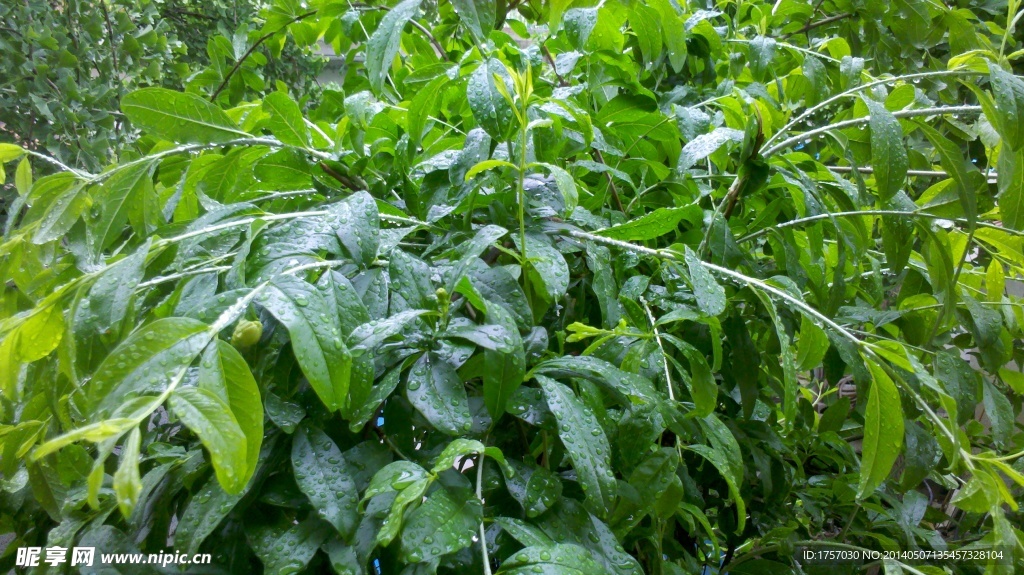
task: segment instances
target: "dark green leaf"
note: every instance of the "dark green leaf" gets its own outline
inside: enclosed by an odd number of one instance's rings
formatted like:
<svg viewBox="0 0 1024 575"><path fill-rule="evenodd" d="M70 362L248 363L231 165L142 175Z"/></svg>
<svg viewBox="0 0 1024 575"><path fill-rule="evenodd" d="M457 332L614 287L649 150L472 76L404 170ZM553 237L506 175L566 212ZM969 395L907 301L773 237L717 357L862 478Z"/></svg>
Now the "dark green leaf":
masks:
<svg viewBox="0 0 1024 575"><path fill-rule="evenodd" d="M868 98L863 99L868 108L870 116L869 122L870 128L871 160L880 203L885 204L903 188L909 165L907 153L903 143L903 133L898 121L882 104Z"/></svg>
<svg viewBox="0 0 1024 575"><path fill-rule="evenodd" d="M387 12L376 29L367 42L365 57L365 64L371 87L377 92L381 91L385 79L400 46L402 31L407 22L416 16L420 8L421 0L405 0Z"/></svg>
<svg viewBox="0 0 1024 575"><path fill-rule="evenodd" d="M451 435L460 435L472 428L472 418L465 389L461 380L452 366L432 352L422 354L409 372L406 386L407 396L410 402L436 429Z"/></svg>
<svg viewBox="0 0 1024 575"><path fill-rule="evenodd" d="M227 404L212 391L202 388L180 388L171 393L170 404L174 412L200 439L209 452L212 464L218 480L223 489L230 494L240 493L248 481L250 473L247 455L247 439Z"/></svg>
<svg viewBox="0 0 1024 575"><path fill-rule="evenodd" d="M291 459L296 482L301 490L305 493L321 518L327 521L347 540L351 538L359 518L357 511L359 499L355 483L349 471L349 466L336 444L322 430L303 424L293 436Z"/></svg>

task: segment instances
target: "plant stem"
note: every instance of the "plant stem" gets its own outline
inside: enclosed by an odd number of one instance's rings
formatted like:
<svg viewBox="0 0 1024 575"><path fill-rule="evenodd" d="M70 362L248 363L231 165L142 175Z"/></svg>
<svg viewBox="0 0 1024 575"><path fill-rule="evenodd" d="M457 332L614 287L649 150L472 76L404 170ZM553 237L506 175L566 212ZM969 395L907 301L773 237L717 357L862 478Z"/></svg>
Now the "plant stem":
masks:
<svg viewBox="0 0 1024 575"><path fill-rule="evenodd" d="M485 529L482 519L479 526L479 533L482 563L484 575L492 575L487 545ZM483 466L485 459L485 453L480 452L477 459L476 488L476 496L482 508L484 504L482 493L483 471Z"/></svg>

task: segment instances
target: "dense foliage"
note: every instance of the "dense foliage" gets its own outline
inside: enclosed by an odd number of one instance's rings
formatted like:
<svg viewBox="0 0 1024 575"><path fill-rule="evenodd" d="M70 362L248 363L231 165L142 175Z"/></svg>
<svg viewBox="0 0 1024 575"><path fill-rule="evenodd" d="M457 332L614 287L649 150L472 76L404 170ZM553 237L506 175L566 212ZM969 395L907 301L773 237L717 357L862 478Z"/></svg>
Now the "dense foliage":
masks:
<svg viewBox="0 0 1024 575"><path fill-rule="evenodd" d="M6 571L18 546L94 545L101 550L212 552L215 572L617 574L861 572L862 566L809 564L795 549L934 550L972 548L999 551L1002 560L965 563L887 559L873 566L889 573L1014 573L1024 569L1024 434L1021 429L1024 301L1013 292L1024 267L1024 90L1019 1L949 6L925 0L756 3L722 0L709 10L679 2L404 1L390 6L279 0L229 46L237 62L254 43L308 46L321 39L347 58L343 85L310 104L300 88L248 83L228 94L200 81L181 91L149 86L120 96L120 111L141 135L107 169L64 163L29 146L0 144L17 192L0 245L0 272L5 282L0 325L0 531L17 534L0 563Z"/></svg>

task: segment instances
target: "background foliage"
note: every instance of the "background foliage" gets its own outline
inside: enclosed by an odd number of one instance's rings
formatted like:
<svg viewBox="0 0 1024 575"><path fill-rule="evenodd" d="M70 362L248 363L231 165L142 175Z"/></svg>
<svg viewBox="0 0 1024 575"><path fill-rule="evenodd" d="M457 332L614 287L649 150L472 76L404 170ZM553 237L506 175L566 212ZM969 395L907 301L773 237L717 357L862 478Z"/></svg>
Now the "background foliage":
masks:
<svg viewBox="0 0 1024 575"><path fill-rule="evenodd" d="M1019 3L723 2L705 8L672 2L420 2L376 6L324 0L309 4L280 0L250 20L228 18L227 4L202 4L220 24L201 65L170 57L180 41L196 46L205 31L171 37L167 25L199 5L146 4L119 29L119 49L103 52L106 17L30 3L4 11L83 20L38 27L30 17L0 40L31 45L32 57L6 56L1 64L43 84L18 83L14 111L41 100L62 116L52 124L26 119L0 153L15 190L0 248L4 290L0 339L0 530L17 534L0 563L7 570L18 546L93 545L102 550L213 552L217 572L456 573L854 573L861 567L807 564L794 549L996 549L1003 560L963 564L887 560L874 567L889 573L1015 573L1024 567L1019 501L1022 497L1022 303L1013 288L1024 267L1024 88ZM347 57L343 85L306 100L310 68L274 59L319 41ZM56 58L68 87L87 79L96 116L75 153L78 100L53 95L38 67ZM87 33L92 43L76 55L60 40ZM98 86L127 73L136 76L109 95ZM294 73L291 81L268 82L260 70ZM143 137L109 137L128 124ZM138 40L130 68L120 53Z"/></svg>

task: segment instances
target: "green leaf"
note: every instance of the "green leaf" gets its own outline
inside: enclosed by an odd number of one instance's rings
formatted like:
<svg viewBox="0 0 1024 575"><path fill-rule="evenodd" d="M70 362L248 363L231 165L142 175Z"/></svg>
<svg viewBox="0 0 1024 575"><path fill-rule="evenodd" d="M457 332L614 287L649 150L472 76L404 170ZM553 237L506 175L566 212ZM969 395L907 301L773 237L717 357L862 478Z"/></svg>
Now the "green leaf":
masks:
<svg viewBox="0 0 1024 575"><path fill-rule="evenodd" d="M246 486L249 474L247 456L247 445L246 438L228 405L213 392L202 388L180 388L171 393L170 406L183 423L197 435L210 454L210 458L218 481L225 491L230 494L240 493Z"/></svg>
<svg viewBox="0 0 1024 575"><path fill-rule="evenodd" d="M414 153L421 140L426 124L430 115L435 114L445 92L444 88L451 82L447 76L441 75L434 78L415 95L410 104L407 116L407 132L410 138L410 147Z"/></svg>
<svg viewBox="0 0 1024 575"><path fill-rule="evenodd" d="M109 334L118 326L128 311L133 300L136 287L143 278L146 259L149 254L149 243L147 242L134 253L116 262L104 272L100 276L89 290L87 296L79 302L79 306L75 311L75 322L88 328L88 333Z"/></svg>
<svg viewBox="0 0 1024 575"><path fill-rule="evenodd" d="M356 328L350 335L348 340L353 350L362 353L375 348L387 339L400 333L417 318L427 313L427 310L406 310L390 316L384 320L373 320Z"/></svg>
<svg viewBox="0 0 1024 575"><path fill-rule="evenodd" d="M473 115L479 125L493 138L501 140L511 130L513 122L513 111L510 104L495 85L496 80L504 82L506 91L510 94L514 92L509 74L499 59L491 58L482 62L471 75L468 81L466 91L468 102Z"/></svg>
<svg viewBox="0 0 1024 575"><path fill-rule="evenodd" d="M501 306L491 302L486 302L486 311L489 321L503 328L509 343L506 349L488 349L484 351L484 363L489 367L483 371L483 388L484 402L493 421L497 422L504 413L513 394L523 382L526 368L526 358L522 340L514 318Z"/></svg>
<svg viewBox="0 0 1024 575"><path fill-rule="evenodd" d="M227 493L215 479L211 479L194 491L191 499L181 515L174 534L174 543L177 549L190 554L196 554L204 540L214 532L218 526L231 512L244 495L245 491L235 495Z"/></svg>
<svg viewBox="0 0 1024 575"><path fill-rule="evenodd" d="M511 352L514 348L515 341L512 334L513 331L518 331L499 324L476 324L469 322L452 323L441 335L445 337L465 340L484 349L506 353Z"/></svg>
<svg viewBox="0 0 1024 575"><path fill-rule="evenodd" d="M861 455L861 469L857 497L862 499L870 495L888 476L900 452L904 435L904 421L899 393L892 380L881 367L869 358L865 358L865 362L871 375L872 383L866 401L864 420L864 436Z"/></svg>
<svg viewBox="0 0 1024 575"><path fill-rule="evenodd" d="M750 68L753 78L758 81L764 81L767 74L771 67L775 52L777 42L773 38L762 36L757 36L749 42L749 58Z"/></svg>
<svg viewBox="0 0 1024 575"><path fill-rule="evenodd" d="M15 186L19 195L23 197L28 195L32 186L32 173L31 166L26 156L19 163L16 169L15 176Z"/></svg>
<svg viewBox="0 0 1024 575"><path fill-rule="evenodd" d="M99 406L98 415L109 413L133 396L161 392L180 381L188 367L212 338L208 326L202 322L186 318L166 318L151 323L132 333L100 364L87 388L91 405Z"/></svg>
<svg viewBox="0 0 1024 575"><path fill-rule="evenodd" d="M304 423L293 436L291 459L295 480L301 490L307 496L320 517L328 522L347 540L351 539L359 520L357 509L359 501L356 485L349 471L347 462L335 442L321 430Z"/></svg>
<svg viewBox="0 0 1024 575"><path fill-rule="evenodd" d="M478 530L481 519L481 502L469 492L454 494L442 487L429 495L424 503L409 515L402 533L401 552L402 558L411 563L429 562L442 556L464 549L472 544L474 535Z"/></svg>
<svg viewBox="0 0 1024 575"><path fill-rule="evenodd" d="M575 181L571 174L562 168L549 163L537 163L536 165L546 168L551 174L555 181L557 187L562 196L565 209L563 215L569 218L579 201L579 195Z"/></svg>
<svg viewBox="0 0 1024 575"><path fill-rule="evenodd" d="M144 88L125 95L121 100L121 110L135 126L157 137L178 143L224 143L235 139L249 137L247 133L238 129L237 125L218 107L196 94L173 91L163 88Z"/></svg>
<svg viewBox="0 0 1024 575"><path fill-rule="evenodd" d="M973 225L977 217L977 197L987 185L984 177L973 164L967 161L959 147L926 123L919 122L918 127L936 149L943 167L953 180L956 186L956 191L964 214L969 223Z"/></svg>
<svg viewBox="0 0 1024 575"><path fill-rule="evenodd" d="M611 449L607 437L598 420L590 408L574 395L569 388L545 376L535 375L547 400L548 406L558 423L559 435L565 445L577 474L578 479L586 497L585 501L589 509L601 517L607 515L615 501L616 485L610 462Z"/></svg>
<svg viewBox="0 0 1024 575"><path fill-rule="evenodd" d="M697 205L681 207L658 208L638 218L632 219L624 223L597 231L596 234L612 239L626 241L649 240L658 238L676 230L680 220L692 220L701 217L701 210Z"/></svg>
<svg viewBox="0 0 1024 575"><path fill-rule="evenodd" d="M466 393L463 383L453 367L433 352L426 352L413 365L408 375L406 386L407 396L410 402L437 430L452 435L462 435L472 428L472 418Z"/></svg>
<svg viewBox="0 0 1024 575"><path fill-rule="evenodd" d="M329 318L330 308L319 291L309 283L290 275L282 275L274 278L256 300L286 327L290 336L293 351L300 367L314 390L329 410L334 411L346 404L351 375L352 358L336 323L322 318Z"/></svg>
<svg viewBox="0 0 1024 575"><path fill-rule="evenodd" d="M392 251L388 271L391 282L392 294L390 310L392 314L409 310L436 308L436 299L435 290L431 282L431 271L429 266L423 261L397 249Z"/></svg>
<svg viewBox="0 0 1024 575"><path fill-rule="evenodd" d="M534 373L539 373L552 377L582 377L600 385L610 393L623 405L630 405L634 403L654 403L660 400L650 380L638 374L627 372L604 360L591 356L577 356L567 355L546 360L538 364L534 369Z"/></svg>
<svg viewBox="0 0 1024 575"><path fill-rule="evenodd" d="M151 177L157 163L153 161L142 161L124 169L120 169L99 187L92 190L95 218L87 219L92 235L94 253L98 253L123 235L125 225L132 219L142 219L138 210L143 210L147 202L153 199Z"/></svg>
<svg viewBox="0 0 1024 575"><path fill-rule="evenodd" d="M527 235L525 252L530 264L529 279L545 297L550 302L558 301L566 294L569 284L569 270L565 258L558 250L542 239ZM519 236L514 235L513 237L518 247L519 241Z"/></svg>
<svg viewBox="0 0 1024 575"><path fill-rule="evenodd" d="M690 368L690 377L687 383L694 405L694 414L698 417L704 417L713 412L717 404L718 388L717 383L703 354L691 345L679 342L683 345L676 345L685 355Z"/></svg>
<svg viewBox="0 0 1024 575"><path fill-rule="evenodd" d="M903 143L903 133L898 121L882 104L866 97L862 99L868 107L870 117L869 121L870 131L871 161L880 203L884 205L903 188L906 179L909 162L906 150Z"/></svg>
<svg viewBox="0 0 1024 575"><path fill-rule="evenodd" d="M263 108L269 115L268 128L277 139L286 144L306 148L309 144L309 131L299 107L285 92L274 92L265 96L262 104Z"/></svg>
<svg viewBox="0 0 1024 575"><path fill-rule="evenodd" d="M996 117L990 119L1009 149L1013 151L1024 149L1024 81L1010 72L1005 71L997 63L990 63L989 67L991 87L994 97Z"/></svg>
<svg viewBox="0 0 1024 575"><path fill-rule="evenodd" d="M828 338L823 330L805 316L801 316L801 325L797 345L796 365L799 370L804 371L810 370L820 366L829 346Z"/></svg>
<svg viewBox="0 0 1024 575"><path fill-rule="evenodd" d="M381 20L379 25L367 42L365 57L365 65L371 86L375 92L380 93L385 79L400 46L402 31L407 22L417 15L422 0L405 0L392 8Z"/></svg>
<svg viewBox="0 0 1024 575"><path fill-rule="evenodd" d="M2 142L0 145L0 165L7 163L20 158L25 154L25 150L20 146L12 143Z"/></svg>
<svg viewBox="0 0 1024 575"><path fill-rule="evenodd" d="M453 6L462 21L474 36L478 43L484 42L487 38L490 31L494 28L497 16L494 0L453 0Z"/></svg>
<svg viewBox="0 0 1024 575"><path fill-rule="evenodd" d="M114 475L113 484L118 505L123 517L127 518L131 516L139 497L142 487L142 483L139 470L139 459L141 439L141 432L137 426L131 432L122 448L119 467Z"/></svg>
<svg viewBox="0 0 1024 575"><path fill-rule="evenodd" d="M999 209L1003 225L1014 230L1024 231L1024 146L1020 150L1014 151L1005 148L999 153L997 183L998 191Z"/></svg>
<svg viewBox="0 0 1024 575"><path fill-rule="evenodd" d="M263 572L267 574L294 574L302 572L329 535L329 531L323 529L323 524L314 516L310 516L300 523L292 520L282 520L272 524L249 523L246 527L249 542L254 552L263 564Z"/></svg>
<svg viewBox="0 0 1024 575"><path fill-rule="evenodd" d="M386 465L376 472L370 482L363 497L364 501L380 494L403 490L417 482L427 479L428 473L421 465L408 461L396 461Z"/></svg>
<svg viewBox="0 0 1024 575"><path fill-rule="evenodd" d="M336 233L340 241L355 262L365 268L371 265L376 258L379 247L380 231L379 214L376 202L367 192L356 192L332 207L331 212L337 222Z"/></svg>
<svg viewBox="0 0 1024 575"><path fill-rule="evenodd" d="M36 206L40 201L45 202L45 210L39 220L38 228L32 238L34 244L43 244L63 237L92 203L92 199L84 182L76 182L75 178L65 173L59 173L36 180L30 197L36 198ZM50 193L56 190L61 190L56 197L50 199ZM25 220L31 216L31 209Z"/></svg>
<svg viewBox="0 0 1024 575"><path fill-rule="evenodd" d="M1015 427L1015 412L1008 398L986 378L983 378L983 402L986 414L991 424L992 435L996 445L1007 448L1012 445L1011 441Z"/></svg>
<svg viewBox="0 0 1024 575"><path fill-rule="evenodd" d="M246 438L247 463L242 482L247 483L255 471L258 463L263 436L264 413L259 388L245 360L235 348L221 339L217 339L206 348L201 358L198 376L197 386L213 393L226 403Z"/></svg>
<svg viewBox="0 0 1024 575"><path fill-rule="evenodd" d="M551 546L537 546L527 547L515 553L504 562L496 575L610 575L605 566L593 560L593 552L583 547L572 544L559 544Z"/></svg>
<svg viewBox="0 0 1024 575"><path fill-rule="evenodd" d="M690 280L698 306L703 312L711 316L721 315L726 309L726 295L724 289L714 278L693 251L688 246L685 250L685 259L690 275Z"/></svg>
<svg viewBox="0 0 1024 575"><path fill-rule="evenodd" d="M563 485L558 476L548 469L534 465L520 463L514 459L509 461L510 467L514 470L514 474L506 475L505 480L509 494L523 507L527 517L531 518L539 516L558 502L562 495ZM533 543L523 542L528 545Z"/></svg>

